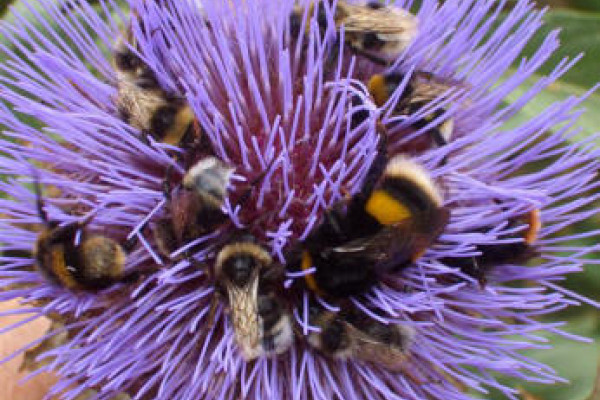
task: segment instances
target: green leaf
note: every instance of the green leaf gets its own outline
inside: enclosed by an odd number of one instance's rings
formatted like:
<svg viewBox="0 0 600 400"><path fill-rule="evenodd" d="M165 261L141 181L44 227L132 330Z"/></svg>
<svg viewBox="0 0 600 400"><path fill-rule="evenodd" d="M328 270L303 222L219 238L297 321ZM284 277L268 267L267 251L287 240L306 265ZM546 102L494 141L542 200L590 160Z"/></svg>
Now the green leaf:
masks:
<svg viewBox="0 0 600 400"><path fill-rule="evenodd" d="M536 52L549 32L556 29L561 29L560 37L561 47L555 52L538 72L543 75L550 73L556 64L565 57L573 58L584 51L584 57L561 79L563 82L590 88L600 80L598 61L600 57L600 13L583 12L565 9L556 9L548 11L544 18L545 25L539 30L525 48L523 54L525 56L530 56ZM587 2L600 4L600 1L586 0Z"/></svg>
<svg viewBox="0 0 600 400"><path fill-rule="evenodd" d="M515 379L501 379L502 383L514 388L521 387L527 392L544 400L588 400L596 383L598 362L600 354L600 346L597 342L593 344L576 342L558 335L543 334L553 346L553 349L524 351L524 354L554 368L560 376L569 380L568 384L562 383L551 385L534 384ZM598 330L599 319L596 311L588 315L572 320L565 329L569 332L588 337L594 337L597 341L600 337ZM506 399L499 393L495 392L487 398L494 400Z"/></svg>
<svg viewBox="0 0 600 400"><path fill-rule="evenodd" d="M510 120L505 124L505 128L514 128L530 120L544 111L544 110L555 102L562 101L571 96L582 96L590 89L588 88L572 84L561 80L554 83L541 92L531 101L527 104ZM581 107L587 111L578 119L578 124L583 130L581 134L574 138L575 140L584 138L600 130L600 113L596 112L600 109L600 94L594 92L582 103ZM535 84L542 75L533 75L530 79L522 84L505 99L506 103L511 103L515 101ZM510 70L509 74L514 73L514 70Z"/></svg>
<svg viewBox="0 0 600 400"><path fill-rule="evenodd" d="M544 5L548 5L552 7L574 8L577 9L589 11L600 11L600 2L596 0L543 0L538 3Z"/></svg>

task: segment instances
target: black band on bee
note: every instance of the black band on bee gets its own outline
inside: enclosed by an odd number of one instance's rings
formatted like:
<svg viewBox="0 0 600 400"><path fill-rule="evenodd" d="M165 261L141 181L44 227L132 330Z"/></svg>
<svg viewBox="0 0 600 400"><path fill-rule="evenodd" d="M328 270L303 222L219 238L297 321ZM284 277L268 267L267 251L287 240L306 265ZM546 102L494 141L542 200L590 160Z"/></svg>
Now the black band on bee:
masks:
<svg viewBox="0 0 600 400"><path fill-rule="evenodd" d="M155 111L151 118L150 125L150 133L156 138L160 140L164 137L168 129L172 126L175 121L176 115L178 111L179 111L177 107L170 105L166 106L163 106Z"/></svg>

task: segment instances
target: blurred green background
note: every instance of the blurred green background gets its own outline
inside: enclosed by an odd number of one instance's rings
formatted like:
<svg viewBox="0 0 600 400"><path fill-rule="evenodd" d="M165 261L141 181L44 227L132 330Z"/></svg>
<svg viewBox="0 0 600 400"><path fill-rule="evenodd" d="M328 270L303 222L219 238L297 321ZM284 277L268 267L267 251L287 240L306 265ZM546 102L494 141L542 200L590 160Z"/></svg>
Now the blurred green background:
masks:
<svg viewBox="0 0 600 400"><path fill-rule="evenodd" d="M529 44L524 52L523 57L532 54L549 31L556 29L562 29L560 36L562 47L528 84L533 84L538 77L548 73L564 57L574 57L582 52L586 53L580 62L559 81L540 94L536 100L522 109L509 124L517 124L537 114L553 102L570 96L583 94L600 81L600 0L547 0L538 2L539 7L549 6L545 19L546 24ZM586 305L572 308L554 317L554 319L569 322L565 330L596 339L596 344L577 343L560 337L548 335L549 340L554 346L553 350L531 351L526 353L553 367L572 383L551 386L526 384L520 381L503 380L511 386L520 389L522 400L600 400L600 385L598 373L598 360L600 356L600 315L598 310ZM565 286L600 302L600 269L596 264L588 267L583 273L572 276L567 279ZM583 105L588 111L580 120L581 131L580 139L600 131L600 94L592 93ZM25 14L31 15L26 2L21 0L0 0L0 16L5 20L15 20L8 6L15 7ZM571 228L572 232L597 229L600 225L600 217ZM509 95L507 101L516 100L526 87ZM578 243L591 246L597 244L597 238L592 238ZM495 400L505 398L497 393L491 393L487 398ZM508 0L505 8L510 8L514 1ZM0 42L6 44L6 38L0 38ZM595 254L595 259L600 259L600 255ZM45 0L57 3L59 0Z"/></svg>

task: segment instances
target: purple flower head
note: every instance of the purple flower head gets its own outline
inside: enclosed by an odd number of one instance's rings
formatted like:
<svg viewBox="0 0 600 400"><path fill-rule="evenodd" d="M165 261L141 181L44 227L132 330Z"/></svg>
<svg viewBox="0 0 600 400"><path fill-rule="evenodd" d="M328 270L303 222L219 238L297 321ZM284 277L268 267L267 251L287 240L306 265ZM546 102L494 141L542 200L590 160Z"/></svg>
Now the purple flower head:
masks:
<svg viewBox="0 0 600 400"><path fill-rule="evenodd" d="M69 340L42 354L51 361L37 371L56 371L62 378L50 392L71 400L85 392L104 400L126 391L135 399L193 399L276 398L307 399L468 399L494 388L515 400L517 391L496 379L500 374L547 384L562 381L551 368L521 354L522 350L550 346L535 332L544 331L570 336L557 323L539 322L538 317L587 300L558 286L566 274L579 271L594 248L573 247L572 239L598 235L595 231L565 237L563 228L593 216L585 207L596 199L598 153L589 142L572 143L581 97L568 98L514 129L504 123L574 64L566 59L511 105L502 100L531 76L558 47L557 34L552 32L531 58L521 60L514 74L504 75L541 24L542 13L526 0L519 0L502 22L495 24L503 4L492 0L424 0L416 13L416 32L385 67L349 45L352 32L338 23L335 5L324 1L322 13L305 1L240 0L216 1L185 0L129 0L129 11L123 12L113 0L103 0L96 9L82 1L68 9L40 0L31 9L35 23L17 16L15 24L0 26L7 43L1 46L0 83L0 124L6 128L0 142L3 197L0 201L0 241L3 247L0 300L22 298L30 317L4 331L46 315L65 323L46 337L68 333ZM238 348L227 299L216 295L214 265L219 249L243 232L269 251L274 263L289 266L288 252L315 230L326 212L359 192L380 151L382 125L388 157L403 154L420 164L438 187L451 220L416 262L379 280L363 295L350 297L341 302L314 295L303 283L310 271L286 271L283 297L289 295L295 338L288 351L246 362ZM124 271L134 277L99 290L70 290L39 273L33 251L43 228L31 184L37 181L43 189L43 208L49 219L65 227L87 219L72 241L86 241L84 232L98 232L120 244L127 253ZM306 337L319 328L309 322L309 302L334 314L346 306L378 326L400 326L412 335L400 368L391 369L373 360L331 358L311 346ZM128 119L119 106L121 78L115 69L113 53L120 44L137 56L155 86L171 101L184 103L193 112L193 140L184 144L161 140L149 129ZM233 169L221 210L226 218L209 231L181 238L170 253L161 248L151 228L175 215L194 198L175 201L164 193L177 194L185 174L196 161L212 155ZM450 85L420 108L396 112L423 72ZM384 102L378 101L369 82L375 74L397 74L401 78ZM485 266L486 256L528 241L532 236L527 260L503 259ZM447 120L454 123L447 144L436 146L429 133ZM391 6L409 10L414 2L398 0ZM542 226L539 233L527 218L539 216ZM35 347L44 337L16 354ZM303 9L296 21L289 16Z"/></svg>

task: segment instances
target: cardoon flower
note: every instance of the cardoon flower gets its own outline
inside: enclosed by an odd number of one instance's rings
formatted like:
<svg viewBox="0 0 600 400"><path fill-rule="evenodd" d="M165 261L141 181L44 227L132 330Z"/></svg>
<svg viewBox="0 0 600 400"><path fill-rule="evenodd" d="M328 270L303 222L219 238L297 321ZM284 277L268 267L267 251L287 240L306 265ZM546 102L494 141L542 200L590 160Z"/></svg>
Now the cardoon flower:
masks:
<svg viewBox="0 0 600 400"><path fill-rule="evenodd" d="M514 129L503 124L573 64L566 60L510 106L502 100L536 71L558 46L556 32L549 35L532 58L520 60L514 74L503 76L540 24L542 13L526 0L519 0L501 23L494 24L502 5L492 0L424 0L416 12L419 27L415 38L387 68L407 76L386 104L377 108L365 84L371 75L385 68L346 47L329 11L326 31L320 30L315 16L305 14L299 33L289 25L294 1L251 0L205 1L168 0L161 2L129 0L130 12L122 12L112 0L104 0L97 9L82 1L62 9L52 2L39 1L34 23L17 17L14 25L1 27L8 44L2 46L0 122L5 128L0 144L3 198L0 202L3 253L0 280L2 300L21 298L26 307L13 313L35 313L20 324L46 315L65 324L46 336L68 333L68 341L42 354L49 362L37 371L55 371L62 377L50 392L72 400L85 391L107 400L124 391L136 399L292 398L297 399L468 399L494 388L514 400L517 391L497 380L502 375L549 384L562 380L552 369L521 354L521 350L548 346L537 332L564 333L558 323L540 322L539 317L587 300L560 287L564 275L579 271L591 249L572 246L571 239L597 234L561 235L562 229L595 214L585 208L593 201L599 154L587 143L572 143L581 98L568 98ZM391 371L373 362L331 359L309 346L305 337L312 329L305 314L308 292L302 291L292 313L297 332L293 346L282 354L245 362L238 350L226 304L221 300L213 310L215 254L235 231L251 233L284 266L286 252L309 233L327 209L358 189L377 152L379 123L387 127L387 152L412 156L439 184L452 217L441 235L415 264L385 278L365 295L348 301L375 321L414 328L414 337L401 371ZM137 237L138 245L127 255L126 270L140 272L138 281L118 283L100 291L70 291L48 281L35 269L31 251L42 226L31 184L36 179L44 189L44 208L50 219L64 224L93 215L89 228L122 243ZM111 50L129 28L134 39L130 46L149 67L162 90L187 101L194 114L202 146L168 145L126 123L116 105L117 81ZM188 163L211 153L235 169L223 210L232 222L184 243L171 255L162 254L147 226L170 213L163 186L177 187ZM450 261L475 257L479 248L520 241L527 226L519 218L538 209L543 224L534 246L537 254L531 264L501 263L485 270L485 285ZM421 70L458 85L422 109L401 116L393 112L411 75ZM451 117L455 126L448 145L434 146L427 137L431 127ZM243 203L236 203L253 179L265 172ZM431 124L418 124L431 110L442 110ZM288 272L286 290L303 276ZM397 0L394 6L409 9L413 1ZM337 306L321 299L324 308Z"/></svg>

